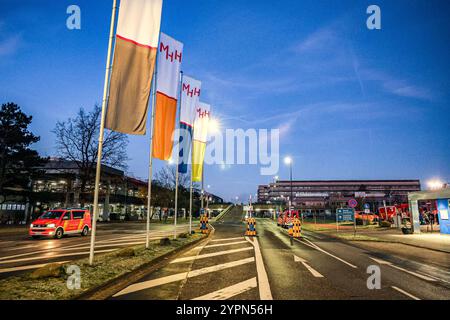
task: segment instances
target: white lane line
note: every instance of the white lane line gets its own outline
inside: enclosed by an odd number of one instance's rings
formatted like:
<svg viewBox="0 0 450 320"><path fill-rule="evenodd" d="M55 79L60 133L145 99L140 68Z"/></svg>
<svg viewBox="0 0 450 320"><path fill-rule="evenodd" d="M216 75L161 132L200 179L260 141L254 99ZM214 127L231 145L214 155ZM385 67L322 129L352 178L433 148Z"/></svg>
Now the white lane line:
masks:
<svg viewBox="0 0 450 320"><path fill-rule="evenodd" d="M236 284L210 293L193 299L191 300L225 300L233 297L240 294L257 287L257 278L255 277L250 279Z"/></svg>
<svg viewBox="0 0 450 320"><path fill-rule="evenodd" d="M43 263L45 264L28 265L16 267L6 268L0 268L0 273L4 273L22 271L24 270L37 269L49 264L50 263ZM69 262L70 261L65 261L59 262L59 261L55 263L62 264L64 264Z"/></svg>
<svg viewBox="0 0 450 320"><path fill-rule="evenodd" d="M415 300L421 300L421 299L401 289L395 286L391 286L392 288L405 295Z"/></svg>
<svg viewBox="0 0 450 320"><path fill-rule="evenodd" d="M32 244L34 245L26 245L22 246L18 245L17 247L3 248L2 251L12 251L26 249L38 247L36 244Z"/></svg>
<svg viewBox="0 0 450 320"><path fill-rule="evenodd" d="M114 247L127 246L142 244L146 243L145 242L144 239L143 241L137 241L121 243L106 244L100 245L95 245L95 248ZM59 249L62 251L70 251L74 250L87 249L91 247L88 245L87 245L83 247L73 248L65 248Z"/></svg>
<svg viewBox="0 0 450 320"><path fill-rule="evenodd" d="M248 258L223 264L213 266L200 269L193 270L189 272L185 272L172 275L156 279L145 281L131 285L119 292L112 296L115 297L150 288L162 285L173 282L184 280L185 278L189 278L199 276L210 273L250 263L255 261L254 257Z"/></svg>
<svg viewBox="0 0 450 320"><path fill-rule="evenodd" d="M0 257L0 263L5 260L27 256L32 256L44 253L52 253L60 251L78 250L83 249L89 248L89 244L87 241L86 243L82 243L74 245L66 246L62 245L57 247L29 252L12 255L8 256ZM118 246L116 247L122 246L128 244L132 245L135 244L140 244L145 243L145 235L138 237L128 237L112 240L107 240L97 241L95 247L96 248ZM161 239L161 237L151 237L150 240L156 240ZM109 244L102 245L106 242ZM136 242L141 239L143 241Z"/></svg>
<svg viewBox="0 0 450 320"><path fill-rule="evenodd" d="M236 237L232 238L224 238L214 239L210 241L212 242L216 242L227 241L238 240L242 240L243 237Z"/></svg>
<svg viewBox="0 0 450 320"><path fill-rule="evenodd" d="M252 239L254 240L252 241L247 237L244 238L254 247L255 252L256 266L258 278L259 295L261 300L273 300L267 274L265 268L257 237Z"/></svg>
<svg viewBox="0 0 450 320"><path fill-rule="evenodd" d="M310 272L314 277L323 278L324 276L314 269L309 265L308 265L306 260L295 255L294 256L294 261L297 262L301 262Z"/></svg>
<svg viewBox="0 0 450 320"><path fill-rule="evenodd" d="M336 256L330 253L319 247L318 246L307 239L303 239L308 242L309 242L309 244L294 238L294 240L298 241L298 242L308 246L319 251L324 253L336 259L353 268L358 268L358 267Z"/></svg>
<svg viewBox="0 0 450 320"><path fill-rule="evenodd" d="M390 262L380 259L372 258L374 257L368 257L381 265L387 265L394 268L412 275L427 281L436 281L435 279L412 271L410 271L401 267L395 265Z"/></svg>
<svg viewBox="0 0 450 320"><path fill-rule="evenodd" d="M13 255L2 257L0 257L0 265L5 260L22 257L27 256L31 256L38 255L44 253L54 253L60 251L64 251L77 250L89 248L89 243L81 243L83 244L74 245L63 247L58 247L35 251L29 252ZM119 243L112 243L110 244L104 245L100 245L96 244L96 248L102 247L121 246L125 244ZM138 242L134 241L134 242L128 242L128 244L134 244L145 243L143 242ZM122 240L119 242L128 241L132 241L134 240Z"/></svg>
<svg viewBox="0 0 450 320"><path fill-rule="evenodd" d="M222 243L210 245L205 246L205 248L209 248L223 246L227 246L239 244L246 243L248 242L244 240L243 241L239 241L226 243Z"/></svg>
<svg viewBox="0 0 450 320"><path fill-rule="evenodd" d="M229 254L245 251L254 249L251 247L245 247L247 248L242 248L229 250L211 253L208 254L204 254L193 256L184 257L173 260L171 263L176 263L190 261L194 260L207 258L212 257Z"/></svg>
<svg viewBox="0 0 450 320"><path fill-rule="evenodd" d="M2 261L1 264L6 264L11 263L28 261L46 259L50 259L62 257L71 256L85 255L89 255L89 251L84 251L86 252L81 252L69 253L52 255L52 254L45 256L34 257L17 259L12 260ZM102 253L109 252L116 250L117 249L109 249L105 250L97 250L94 252L98 253Z"/></svg>

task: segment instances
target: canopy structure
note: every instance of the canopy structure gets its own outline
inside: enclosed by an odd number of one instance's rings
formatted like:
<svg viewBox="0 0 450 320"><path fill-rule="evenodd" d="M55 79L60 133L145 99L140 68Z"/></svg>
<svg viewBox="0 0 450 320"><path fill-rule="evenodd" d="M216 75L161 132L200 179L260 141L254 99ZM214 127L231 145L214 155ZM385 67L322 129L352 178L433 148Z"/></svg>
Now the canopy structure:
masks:
<svg viewBox="0 0 450 320"><path fill-rule="evenodd" d="M411 211L413 222L413 233L420 233L420 223L419 216L418 201L423 200L437 200L437 202L441 233L450 234L450 223L448 217L450 193L450 188L444 188L446 189L425 191L413 192L408 194L408 198L409 206Z"/></svg>

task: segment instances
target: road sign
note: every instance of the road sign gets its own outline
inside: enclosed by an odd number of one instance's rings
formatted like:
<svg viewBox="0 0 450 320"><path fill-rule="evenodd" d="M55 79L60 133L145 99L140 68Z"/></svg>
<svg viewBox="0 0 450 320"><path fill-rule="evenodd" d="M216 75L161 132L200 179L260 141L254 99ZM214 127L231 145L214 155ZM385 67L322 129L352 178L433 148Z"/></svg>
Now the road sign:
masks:
<svg viewBox="0 0 450 320"><path fill-rule="evenodd" d="M358 203L355 199L351 199L348 201L348 205L352 208L355 208L358 204Z"/></svg>
<svg viewBox="0 0 450 320"><path fill-rule="evenodd" d="M354 221L354 210L351 208L340 208L342 209L337 209L337 221L339 222L350 221Z"/></svg>
<svg viewBox="0 0 450 320"><path fill-rule="evenodd" d="M369 214L370 213L370 209L366 209L365 208L364 213Z"/></svg>
<svg viewBox="0 0 450 320"><path fill-rule="evenodd" d="M364 206L365 209L370 209L370 204L369 203L365 203Z"/></svg>

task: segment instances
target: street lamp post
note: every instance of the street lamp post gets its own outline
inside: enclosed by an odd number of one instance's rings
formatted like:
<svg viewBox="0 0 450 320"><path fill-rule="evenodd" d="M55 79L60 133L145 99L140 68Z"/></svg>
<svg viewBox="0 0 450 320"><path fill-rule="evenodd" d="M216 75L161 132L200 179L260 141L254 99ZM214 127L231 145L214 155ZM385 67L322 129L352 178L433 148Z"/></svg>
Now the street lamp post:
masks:
<svg viewBox="0 0 450 320"><path fill-rule="evenodd" d="M290 213L292 209L293 195L293 188L292 171L292 158L288 156L287 158L286 156L284 160L285 164L289 165L290 171L290 189L289 206L289 211Z"/></svg>

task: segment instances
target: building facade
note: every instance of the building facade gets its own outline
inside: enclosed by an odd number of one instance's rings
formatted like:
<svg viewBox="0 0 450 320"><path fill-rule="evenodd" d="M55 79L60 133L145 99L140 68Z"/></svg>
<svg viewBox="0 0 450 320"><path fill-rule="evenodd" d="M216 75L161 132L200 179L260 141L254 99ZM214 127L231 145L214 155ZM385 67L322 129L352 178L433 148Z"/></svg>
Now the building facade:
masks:
<svg viewBox="0 0 450 320"><path fill-rule="evenodd" d="M0 195L0 224L20 224L38 216L46 210L54 208L81 207L89 208L92 212L95 172L90 173L92 178L82 186L80 169L75 162L57 158L51 158L43 167L39 169L41 173L38 179L31 181L28 190L20 189L8 190L8 195ZM140 220L146 217L148 182L137 178L126 175L124 171L104 165L102 165L99 193L99 219L104 220ZM169 211L173 214L174 200L174 191L163 187L154 181L152 188L152 204L154 208L155 217L159 217L159 213L164 210ZM180 189L179 196L179 210L188 210L189 196L186 192ZM194 190L193 198L194 202L194 216L198 210L200 195L200 191ZM223 203L222 198L209 193L210 203Z"/></svg>
<svg viewBox="0 0 450 320"><path fill-rule="evenodd" d="M317 210L321 211L326 210L334 211L336 208L347 207L349 199L356 199L360 210L366 203L370 208L373 213L385 203L389 205L404 203L408 203L408 193L411 192L421 191L420 180L324 180L322 181L292 181L292 205L296 208L302 210ZM284 180L274 182L267 185L260 185L258 188L258 202L269 204L288 204L291 194L291 182Z"/></svg>

